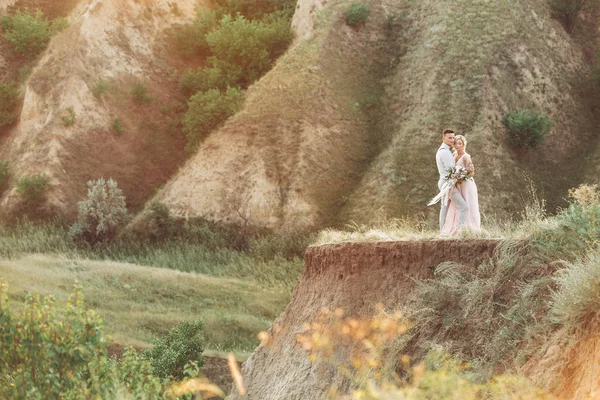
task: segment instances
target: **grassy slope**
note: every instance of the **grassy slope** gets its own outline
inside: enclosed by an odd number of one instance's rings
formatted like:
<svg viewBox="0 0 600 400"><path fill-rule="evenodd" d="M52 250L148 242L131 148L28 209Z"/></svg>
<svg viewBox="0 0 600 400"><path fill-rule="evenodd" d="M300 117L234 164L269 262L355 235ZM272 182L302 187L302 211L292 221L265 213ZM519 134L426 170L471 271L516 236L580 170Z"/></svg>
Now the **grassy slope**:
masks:
<svg viewBox="0 0 600 400"><path fill-rule="evenodd" d="M88 307L96 310L104 319L107 333L111 336L113 346L148 347L155 336L166 332L183 320L204 319L208 352L233 351L243 358L258 344L257 333L268 328L271 322L289 302L290 291L280 288L265 288L253 282L237 279L217 278L203 275L108 261L96 261L47 255L32 255L17 259L0 261L0 279L4 279L9 285L9 296L17 308L28 292L54 296L62 301L66 300L76 281L81 283Z"/></svg>

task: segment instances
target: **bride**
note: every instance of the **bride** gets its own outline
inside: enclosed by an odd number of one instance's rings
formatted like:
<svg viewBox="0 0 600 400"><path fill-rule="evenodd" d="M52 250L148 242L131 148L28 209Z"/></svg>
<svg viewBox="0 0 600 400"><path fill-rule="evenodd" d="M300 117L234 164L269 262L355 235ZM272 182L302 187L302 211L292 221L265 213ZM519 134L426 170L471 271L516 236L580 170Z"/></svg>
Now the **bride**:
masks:
<svg viewBox="0 0 600 400"><path fill-rule="evenodd" d="M458 227L458 209L451 201L449 206L444 226L442 230L442 235L454 235L460 230L466 229L475 230L480 230L480 218L477 187L473 179L469 179L455 185L451 190L459 190L468 206L468 210L464 226ZM471 170L471 176L474 176L474 167L470 155L466 153L467 141L463 135L456 135L454 145L455 150L454 154L456 165L460 165Z"/></svg>

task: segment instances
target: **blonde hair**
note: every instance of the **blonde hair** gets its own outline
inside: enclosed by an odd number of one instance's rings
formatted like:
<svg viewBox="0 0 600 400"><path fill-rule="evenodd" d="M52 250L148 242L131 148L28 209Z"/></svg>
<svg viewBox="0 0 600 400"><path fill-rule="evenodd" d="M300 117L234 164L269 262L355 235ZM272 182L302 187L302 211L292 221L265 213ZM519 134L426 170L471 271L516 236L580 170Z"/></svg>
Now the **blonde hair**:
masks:
<svg viewBox="0 0 600 400"><path fill-rule="evenodd" d="M461 140L463 144L463 148L466 153L467 141L465 137L466 136L460 135L455 135L455 142L456 144L456 140L460 139Z"/></svg>

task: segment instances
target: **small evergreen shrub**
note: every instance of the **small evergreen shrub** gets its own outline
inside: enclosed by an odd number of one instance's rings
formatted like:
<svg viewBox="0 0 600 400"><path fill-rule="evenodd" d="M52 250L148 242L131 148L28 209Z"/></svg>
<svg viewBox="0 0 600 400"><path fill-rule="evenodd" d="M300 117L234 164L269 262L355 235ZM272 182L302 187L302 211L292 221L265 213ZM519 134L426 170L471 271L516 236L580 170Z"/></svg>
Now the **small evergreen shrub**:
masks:
<svg viewBox="0 0 600 400"><path fill-rule="evenodd" d="M120 120L117 118L115 118L111 126L112 131L119 134L123 132L123 129Z"/></svg>
<svg viewBox="0 0 600 400"><path fill-rule="evenodd" d="M66 109L67 114L61 117L64 125L65 127L69 127L73 125L75 122L76 118L76 114L73 107L71 106Z"/></svg>
<svg viewBox="0 0 600 400"><path fill-rule="evenodd" d="M133 100L136 104L141 105L149 103L153 101L153 97L148 94L148 88L142 83L136 83L132 89L131 88L131 93Z"/></svg>
<svg viewBox="0 0 600 400"><path fill-rule="evenodd" d="M211 66L220 69L225 77L225 82L236 82L242 87L248 86L267 72L276 58L282 53L293 38L289 20L285 20L282 16L272 18L265 22L261 21L250 21L240 15L234 17L227 15L221 19L219 27L206 35L206 40L213 56L210 60Z"/></svg>
<svg viewBox="0 0 600 400"><path fill-rule="evenodd" d="M105 94L107 93L110 88L109 84L105 81L101 79L102 80L98 80L92 89L92 92L95 97L99 99Z"/></svg>
<svg viewBox="0 0 600 400"><path fill-rule="evenodd" d="M184 366L191 362L196 362L199 367L203 364L202 353L204 349L203 324L201 321L184 321L174 328L167 334L154 341L153 349L144 351L144 356L149 360L155 375L159 377L166 378L172 377L178 379L184 378Z"/></svg>
<svg viewBox="0 0 600 400"><path fill-rule="evenodd" d="M7 190L11 176L8 161L0 161L0 195L1 195Z"/></svg>
<svg viewBox="0 0 600 400"><path fill-rule="evenodd" d="M228 80L221 69L217 67L204 67L206 68L190 69L184 72L180 81L180 85L183 90L188 93L193 94L197 93L199 91L207 91L211 89L218 89L225 90L229 86L235 86L235 80Z"/></svg>
<svg viewBox="0 0 600 400"><path fill-rule="evenodd" d="M16 52L25 55L28 59L32 59L45 49L50 39L50 24L48 20L43 17L42 11L38 9L35 13L30 13L28 10L24 11L18 10L15 14L9 15L3 18L3 25L5 32L4 36L6 40L10 42Z"/></svg>
<svg viewBox="0 0 600 400"><path fill-rule="evenodd" d="M370 11L368 7L364 4L352 3L346 12L346 23L351 26L357 26L365 23L368 18Z"/></svg>
<svg viewBox="0 0 600 400"><path fill-rule="evenodd" d="M24 176L16 182L16 188L17 192L22 198L24 202L33 205L39 205L46 200L46 194L51 186L49 177L43 173L39 173L32 176Z"/></svg>
<svg viewBox="0 0 600 400"><path fill-rule="evenodd" d="M240 89L234 88L228 88L224 93L216 89L212 89L205 92L199 92L190 98L188 102L188 110L183 119L183 128L188 141L187 146L188 150L194 150L200 142L209 132L218 127L228 118L241 109L243 101L243 93Z"/></svg>
<svg viewBox="0 0 600 400"><path fill-rule="evenodd" d="M125 197L117 186L117 182L111 179L107 181L101 178L95 181L88 181L88 198L78 203L78 216L76 221L71 227L69 231L70 236L77 242L83 242L92 244L113 238L116 234L119 227L124 223L127 212Z"/></svg>
<svg viewBox="0 0 600 400"><path fill-rule="evenodd" d="M0 82L0 127L5 125L9 125L13 123L15 119L15 115L11 112L16 105L18 92L14 84L10 83L6 83Z"/></svg>
<svg viewBox="0 0 600 400"><path fill-rule="evenodd" d="M559 20L564 26L567 32L571 34L575 27L580 13L584 10L591 4L591 0L548 0L551 7L553 17Z"/></svg>
<svg viewBox="0 0 600 400"><path fill-rule="evenodd" d="M546 136L553 126L553 121L543 114L535 111L519 110L521 111L510 111L504 114L501 120L502 124L507 128L509 137L514 146L522 148L532 148L536 147L544 141Z"/></svg>

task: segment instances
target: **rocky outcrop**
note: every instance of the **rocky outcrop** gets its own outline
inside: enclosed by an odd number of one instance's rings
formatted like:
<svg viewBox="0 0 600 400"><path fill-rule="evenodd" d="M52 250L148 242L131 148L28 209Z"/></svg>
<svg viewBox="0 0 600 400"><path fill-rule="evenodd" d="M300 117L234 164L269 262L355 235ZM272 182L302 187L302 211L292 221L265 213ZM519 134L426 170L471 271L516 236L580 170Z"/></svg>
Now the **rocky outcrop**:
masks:
<svg viewBox="0 0 600 400"><path fill-rule="evenodd" d="M342 308L347 316L370 317L375 313L375 304L382 303L387 310L394 311L400 308L413 288L416 280L432 277L434 268L443 262L450 261L476 267L478 263L491 257L499 242L492 240L435 240L418 242L351 243L308 247L305 255L303 272L293 294L292 300L282 315L275 321L271 330L273 336L268 345L258 347L244 364L243 373L248 392L248 399L273 400L286 399L293 400L322 398L331 384L338 379L335 371L324 372L329 376L323 376L324 371L310 363L305 352L296 342L296 334L302 331L302 326L314 320L322 308ZM234 394L229 398L238 398Z"/></svg>

